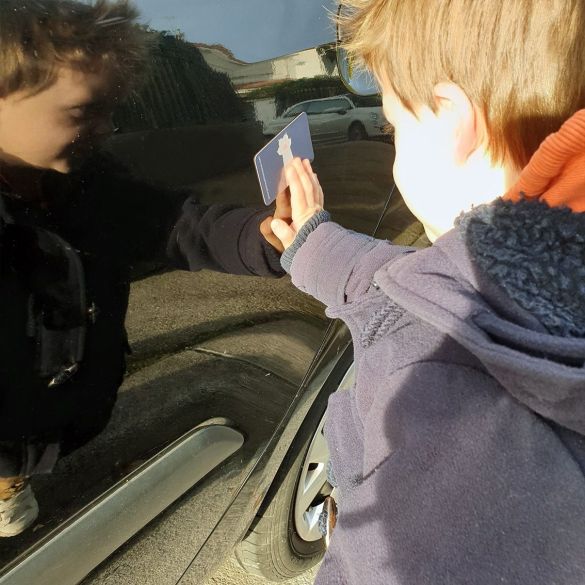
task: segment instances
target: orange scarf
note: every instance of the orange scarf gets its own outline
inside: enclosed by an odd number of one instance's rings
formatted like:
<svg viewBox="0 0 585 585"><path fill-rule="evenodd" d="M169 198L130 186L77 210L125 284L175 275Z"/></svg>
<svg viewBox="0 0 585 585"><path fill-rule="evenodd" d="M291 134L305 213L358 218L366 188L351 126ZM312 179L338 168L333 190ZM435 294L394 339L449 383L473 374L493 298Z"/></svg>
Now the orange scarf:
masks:
<svg viewBox="0 0 585 585"><path fill-rule="evenodd" d="M585 109L579 111L563 124L559 131L550 135L545 139L522 172L517 182L502 198L515 201L525 198L530 199L536 199L546 202L550 207L565 206L576 212L585 212Z"/></svg>

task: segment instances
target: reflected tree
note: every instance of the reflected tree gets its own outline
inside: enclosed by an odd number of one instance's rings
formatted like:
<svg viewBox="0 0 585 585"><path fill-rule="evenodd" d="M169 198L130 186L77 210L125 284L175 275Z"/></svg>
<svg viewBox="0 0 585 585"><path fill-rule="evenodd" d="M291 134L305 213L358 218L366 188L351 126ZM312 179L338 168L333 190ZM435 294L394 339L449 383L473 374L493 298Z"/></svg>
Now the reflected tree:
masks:
<svg viewBox="0 0 585 585"><path fill-rule="evenodd" d="M194 124L205 124L209 122L239 122L249 117L249 105L237 95L228 76L209 67L198 48L194 44L186 42L181 32L151 31L151 64L140 89L119 107L115 115L115 122L122 132L126 132L157 128L169 128Z"/></svg>

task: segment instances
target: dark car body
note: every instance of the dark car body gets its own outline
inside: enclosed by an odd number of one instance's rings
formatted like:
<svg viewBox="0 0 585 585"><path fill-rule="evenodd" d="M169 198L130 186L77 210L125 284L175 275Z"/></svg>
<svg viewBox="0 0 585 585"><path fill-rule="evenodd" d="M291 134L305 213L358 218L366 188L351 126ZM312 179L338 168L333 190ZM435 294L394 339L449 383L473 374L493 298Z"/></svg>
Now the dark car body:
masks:
<svg viewBox="0 0 585 585"><path fill-rule="evenodd" d="M261 510L288 453L300 439L314 431L324 411L329 394L338 388L352 362L351 340L344 326L325 317L323 306L295 289L287 276L280 279L238 276L208 271L194 273L169 270L156 261L135 267L127 325L132 353L112 419L101 435L59 462L53 474L32 479L41 510L36 526L20 536L0 542L2 565L0 584L53 585L108 583L173 584L202 583L234 549ZM337 73L333 32L328 15L335 5L311 0L248 0L235 3L222 0L171 3L139 0L138 5L155 41L152 67L144 88L116 113L117 134L105 145L106 152L143 182L182 192L197 193L203 203L227 203L263 209L253 163L253 154L263 146L262 120L280 114L294 103L346 93ZM393 145L382 141L347 142L315 147L315 166L325 193L327 207L335 221L352 229L414 246L423 242L422 228L406 208L392 180Z"/></svg>

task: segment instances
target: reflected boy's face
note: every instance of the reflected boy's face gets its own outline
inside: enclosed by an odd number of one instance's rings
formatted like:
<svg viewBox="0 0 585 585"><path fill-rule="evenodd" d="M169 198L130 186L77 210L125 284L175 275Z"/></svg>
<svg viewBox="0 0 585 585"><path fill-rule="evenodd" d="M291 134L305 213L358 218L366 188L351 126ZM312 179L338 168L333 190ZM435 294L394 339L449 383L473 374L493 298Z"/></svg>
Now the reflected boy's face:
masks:
<svg viewBox="0 0 585 585"><path fill-rule="evenodd" d="M102 73L86 73L66 66L59 70L55 83L33 96L27 91L18 91L0 99L0 158L12 164L24 164L45 169L51 169L64 173L71 171L75 160L87 155L96 141L112 132L111 116L113 107L112 85L108 76Z"/></svg>

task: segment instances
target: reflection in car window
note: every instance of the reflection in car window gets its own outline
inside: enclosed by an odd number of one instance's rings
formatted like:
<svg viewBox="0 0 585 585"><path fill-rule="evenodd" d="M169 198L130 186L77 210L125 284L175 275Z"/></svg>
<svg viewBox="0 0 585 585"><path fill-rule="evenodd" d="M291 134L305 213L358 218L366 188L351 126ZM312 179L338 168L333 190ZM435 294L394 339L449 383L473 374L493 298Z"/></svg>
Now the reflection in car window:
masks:
<svg viewBox="0 0 585 585"><path fill-rule="evenodd" d="M381 96L366 96L350 95L349 98L354 104L357 107L382 107L382 100Z"/></svg>
<svg viewBox="0 0 585 585"><path fill-rule="evenodd" d="M175 356L201 337L225 346L215 333L224 329L233 333L243 321L249 331L258 319L264 325L285 308L268 309L267 294L286 299L286 311L295 304L285 281L267 284L258 276L283 276L277 251L260 227L267 218L253 174L247 184L233 171L248 167L263 138L251 105L238 95L227 74L212 69L198 48L179 35L137 26L135 10L125 2L86 3L60 0L4 0L0 1L1 54L15 54L16 73L0 71L0 87L7 87L10 99L2 100L2 131L0 137L0 322L1 388L0 495L5 511L0 519L0 537L20 537L0 550L2 563L128 473L135 463L151 455L218 412L234 421L235 400L228 394L223 404L216 392L210 405L205 391L223 363L226 369L221 388L240 389L235 365L197 354L183 357L192 382L163 384L173 388L173 400L156 399L156 418L149 414L158 381L170 372L155 367L142 389L134 385L130 374L118 401L118 391L125 378L129 343L135 348L130 367L142 370L141 359L156 363L167 354ZM312 358L312 349L295 372L274 420L280 420ZM262 383L270 387L264 368L258 367L254 391L236 393L251 406ZM321 307L312 303L316 323L310 345L318 348L325 321ZM206 190L204 181L212 175L222 185ZM244 304L256 295L259 299L253 310ZM234 287L249 287L235 300ZM306 323L293 317L289 330ZM267 423L262 441L274 431ZM256 277L242 285L238 276ZM181 271L209 270L192 276ZM288 356L281 339L279 353ZM174 323L171 314L177 308L179 314ZM296 302L308 303L299 293ZM20 90L25 97L11 99Z"/></svg>
<svg viewBox="0 0 585 585"><path fill-rule="evenodd" d="M293 117L299 115L299 114L307 109L308 104L300 104L296 106L289 109L284 115L284 117Z"/></svg>
<svg viewBox="0 0 585 585"><path fill-rule="evenodd" d="M328 108L332 107L329 99L324 101L317 101L310 103L307 109L307 115L311 115L323 113Z"/></svg>
<svg viewBox="0 0 585 585"><path fill-rule="evenodd" d="M349 103L344 99L328 99L326 100L321 100L310 103L307 109L307 114L310 115L319 114L323 113L328 110L343 109L349 109Z"/></svg>
<svg viewBox="0 0 585 585"><path fill-rule="evenodd" d="M337 100L332 100L328 101L328 105L329 104L326 108L327 110L332 109L349 109L350 105L347 100L343 99L335 99Z"/></svg>
<svg viewBox="0 0 585 585"><path fill-rule="evenodd" d="M83 416L75 420L75 447L61 453L53 474L34 475L29 483L41 507L38 523L15 538L4 539L0 551L0 570L108 490L157 457L161 450L213 417L223 417L247 437L238 455L213 472L220 491L207 478L194 497L199 540L166 559L158 537L151 540L152 564L181 573L204 544L237 493L266 491L267 473L282 462L263 464L282 435L292 438L303 417L290 416L306 389L302 384L330 326L321 305L291 286L290 280L231 275L228 268L191 273L173 269L160 258L168 242L174 248L187 242L196 250L191 258L208 267L217 254L200 255L209 240L244 264L240 273L259 272L260 263L273 262L279 270L278 256L258 237L258 254L248 263L239 255L232 227L238 217L250 218L248 234L259 234L254 218L263 219L272 211L263 205L253 161L254 154L290 121L280 117L289 107L287 117L350 106L338 73L328 12L333 0L249 0L240 3L226 0L136 0L145 27L139 29L150 49L147 70L125 102L113 111L100 97L92 105L105 130L117 130L101 145L88 143L86 152L65 148L70 157L95 156L72 175L47 171L42 180L57 198L46 225L66 224L67 237L83 255L89 277L86 329L102 333L104 350L86 349L80 372L92 360L88 398L70 383L72 404L87 402ZM392 143L382 134L382 119L356 108L344 115L315 116L311 119L316 171L327 195L327 206L336 221L354 230L372 234L385 209L383 234L409 246L421 231L396 191L387 207L386 202L393 188L391 169ZM122 382L126 359L128 367L119 396L102 409L92 408L90 399L99 395L99 373L112 379L112 388ZM10 358L15 342L4 331L3 363L13 363L18 388L33 372ZM30 316L27 296L19 304L4 302L2 326ZM159 585L146 563L117 559L132 570L132 582ZM190 218L178 227L203 226L200 237L168 237L182 209ZM20 10L43 6L48 0L10 0ZM40 132L33 122L29 136L46 144L56 133ZM124 60L131 56L129 35L118 35ZM33 222L21 197L9 202ZM16 454L31 458L40 438ZM173 530L193 535L192 524L173 524ZM94 437L89 443L79 431L88 421ZM117 344L105 342L110 324L117 331ZM51 401L57 390L42 387L43 396ZM37 401L35 407L45 422L51 419ZM110 31L117 20L102 19ZM114 368L107 357L112 353L118 360ZM7 419L16 424L14 412L7 411ZM132 545L121 554L132 558ZM225 233L211 228L225 224ZM72 206L65 198L75 192Z"/></svg>

